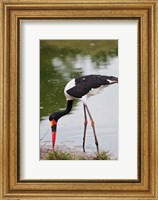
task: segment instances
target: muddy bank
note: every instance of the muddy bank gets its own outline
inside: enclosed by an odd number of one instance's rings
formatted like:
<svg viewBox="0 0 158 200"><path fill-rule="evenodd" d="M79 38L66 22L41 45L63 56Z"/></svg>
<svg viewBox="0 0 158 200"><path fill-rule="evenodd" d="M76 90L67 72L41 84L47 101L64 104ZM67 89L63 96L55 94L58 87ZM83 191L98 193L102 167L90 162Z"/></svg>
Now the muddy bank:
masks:
<svg viewBox="0 0 158 200"><path fill-rule="evenodd" d="M86 152L78 151L74 149L68 147L64 145L62 147L56 146L55 150L53 151L52 152L51 146L40 147L40 159L43 160L116 160L116 156L115 158L110 152L100 151L99 153L95 152L90 152L92 153Z"/></svg>
<svg viewBox="0 0 158 200"><path fill-rule="evenodd" d="M81 156L86 158L95 156L95 152L90 152L92 153L88 152L85 152L79 151L74 148L70 148L65 145L61 145L63 146L58 147L60 146L56 146L55 151L70 153L71 154ZM40 147L40 159L45 159L46 155L50 152L52 152L52 150L51 145L46 145L48 146Z"/></svg>

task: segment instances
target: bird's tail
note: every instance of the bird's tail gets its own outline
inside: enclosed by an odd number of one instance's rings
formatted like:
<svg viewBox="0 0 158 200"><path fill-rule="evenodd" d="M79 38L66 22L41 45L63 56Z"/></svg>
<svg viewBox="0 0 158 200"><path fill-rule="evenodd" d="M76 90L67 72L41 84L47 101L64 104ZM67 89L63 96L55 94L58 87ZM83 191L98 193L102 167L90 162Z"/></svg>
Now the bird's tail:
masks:
<svg viewBox="0 0 158 200"><path fill-rule="evenodd" d="M109 84L119 83L118 82L118 77L112 76L104 76L104 80L105 78L107 82L108 80Z"/></svg>

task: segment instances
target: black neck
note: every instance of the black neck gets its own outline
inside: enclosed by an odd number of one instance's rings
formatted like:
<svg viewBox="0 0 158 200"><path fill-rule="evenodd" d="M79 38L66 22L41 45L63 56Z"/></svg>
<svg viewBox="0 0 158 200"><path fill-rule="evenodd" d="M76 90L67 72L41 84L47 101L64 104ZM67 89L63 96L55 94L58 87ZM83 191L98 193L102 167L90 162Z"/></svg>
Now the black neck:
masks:
<svg viewBox="0 0 158 200"><path fill-rule="evenodd" d="M61 112L57 112L57 119L59 119L70 112L72 108L73 102L73 100L68 100L67 102L67 106L65 110Z"/></svg>

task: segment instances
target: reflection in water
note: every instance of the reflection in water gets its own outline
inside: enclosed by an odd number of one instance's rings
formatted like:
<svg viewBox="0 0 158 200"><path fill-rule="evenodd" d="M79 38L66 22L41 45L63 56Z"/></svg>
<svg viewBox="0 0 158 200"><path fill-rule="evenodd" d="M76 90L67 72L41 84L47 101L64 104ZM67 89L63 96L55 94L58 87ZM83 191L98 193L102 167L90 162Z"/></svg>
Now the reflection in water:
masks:
<svg viewBox="0 0 158 200"><path fill-rule="evenodd" d="M66 47L66 45L60 41L56 41L55 46L51 40L51 45L46 41L41 41L40 68L40 111L41 115L40 130L40 145L51 145L51 131L48 116L53 112L65 108L66 102L64 95L64 88L67 82L73 78L78 76L91 74L112 75L118 77L117 41L102 41L102 43L97 41L81 41L78 44L76 49L76 41L71 41L71 47ZM88 99L88 105L93 117L95 121L97 135L100 149L103 150L108 150L116 157L118 157L118 84L106 88L100 93L95 96ZM82 143L84 123L83 106L80 101L75 101L74 106L70 114L63 117L58 121L57 138L56 145L65 148L75 151L82 151ZM87 130L86 141L86 152L96 152L96 148L93 133L89 123ZM106 44L105 52L103 49L105 45Z"/></svg>

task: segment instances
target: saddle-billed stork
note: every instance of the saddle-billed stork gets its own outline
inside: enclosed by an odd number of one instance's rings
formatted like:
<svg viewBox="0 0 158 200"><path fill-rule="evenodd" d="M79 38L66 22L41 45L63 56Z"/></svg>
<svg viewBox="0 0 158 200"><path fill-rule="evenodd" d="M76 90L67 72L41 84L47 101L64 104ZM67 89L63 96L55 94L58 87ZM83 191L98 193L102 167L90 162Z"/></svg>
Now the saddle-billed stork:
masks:
<svg viewBox="0 0 158 200"><path fill-rule="evenodd" d="M74 98L75 99L79 99L82 101L84 110L84 116L85 120L84 125L83 146L83 150L85 153L85 142L87 123L87 116L86 112L87 112L91 121L91 125L93 130L95 142L97 149L97 151L99 151L99 147L95 129L94 122L94 121L87 105L87 98L96 94L102 90L102 89L115 83L118 83L118 78L113 76L95 75L85 75L87 76L83 76L76 78L72 79L65 87L64 92L67 102L67 106L65 110L64 111L56 112L52 113L49 117L50 122L52 131L52 150L54 150L56 138L57 123L59 119L70 112L72 108Z"/></svg>

